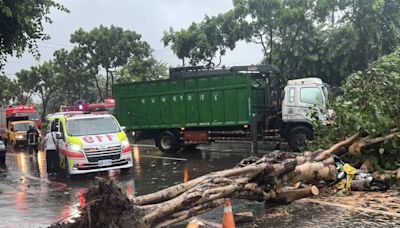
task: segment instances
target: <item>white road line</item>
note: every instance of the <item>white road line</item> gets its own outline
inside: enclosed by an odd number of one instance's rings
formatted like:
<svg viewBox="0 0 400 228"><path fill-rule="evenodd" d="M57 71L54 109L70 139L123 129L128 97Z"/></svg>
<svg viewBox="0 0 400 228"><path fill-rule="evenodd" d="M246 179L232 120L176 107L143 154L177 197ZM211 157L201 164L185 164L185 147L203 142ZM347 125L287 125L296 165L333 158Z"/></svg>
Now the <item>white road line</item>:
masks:
<svg viewBox="0 0 400 228"><path fill-rule="evenodd" d="M140 157L145 157L152 158L161 159L174 160L183 161L187 161L187 159L182 158L166 157L157 156L145 155L140 155Z"/></svg>

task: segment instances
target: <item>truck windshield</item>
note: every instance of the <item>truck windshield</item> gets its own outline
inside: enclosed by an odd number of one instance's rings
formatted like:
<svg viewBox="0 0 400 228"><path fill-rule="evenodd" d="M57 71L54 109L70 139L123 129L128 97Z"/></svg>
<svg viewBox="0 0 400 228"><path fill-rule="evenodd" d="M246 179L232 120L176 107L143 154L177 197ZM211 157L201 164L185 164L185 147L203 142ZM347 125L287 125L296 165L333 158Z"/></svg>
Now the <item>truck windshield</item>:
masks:
<svg viewBox="0 0 400 228"><path fill-rule="evenodd" d="M39 114L37 112L33 112L31 113L17 113L16 112L15 117L22 117L27 116L29 120L39 120L40 118Z"/></svg>
<svg viewBox="0 0 400 228"><path fill-rule="evenodd" d="M67 122L67 129L68 135L75 136L91 135L104 134L120 132L120 129L114 118L110 117L98 117L94 118L76 119L66 121Z"/></svg>
<svg viewBox="0 0 400 228"><path fill-rule="evenodd" d="M20 124L15 124L15 131L27 131L29 126L29 123L18 123Z"/></svg>
<svg viewBox="0 0 400 228"><path fill-rule="evenodd" d="M323 106L324 103L323 96L319 87L305 87L300 89L300 101L304 103L310 104Z"/></svg>

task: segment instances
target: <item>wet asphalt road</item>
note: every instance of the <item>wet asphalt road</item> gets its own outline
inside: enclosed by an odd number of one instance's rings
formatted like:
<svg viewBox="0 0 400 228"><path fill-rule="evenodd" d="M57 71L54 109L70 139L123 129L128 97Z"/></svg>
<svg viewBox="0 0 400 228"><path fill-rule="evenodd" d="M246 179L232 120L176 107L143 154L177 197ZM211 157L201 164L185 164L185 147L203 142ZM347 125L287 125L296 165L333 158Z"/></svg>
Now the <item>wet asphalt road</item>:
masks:
<svg viewBox="0 0 400 228"><path fill-rule="evenodd" d="M157 191L166 187L187 181L210 172L233 167L242 159L248 156L250 144L219 144L215 146L204 146L192 151L185 151L172 155L164 155L152 145L143 145L135 146L133 152L135 164L129 171L122 173L118 170L76 176L71 179L66 179L62 174L54 176L48 176L46 170L45 153L41 150L36 156L30 156L24 148L16 150L8 148L6 165L0 167L0 227L12 228L17 227L45 227L57 221L66 221L69 217L78 215L79 205L85 205L84 193L90 184L98 177L115 179L124 190L130 195L141 195ZM240 202L235 206L238 211L243 210L256 209L257 213L262 213L263 204L259 203ZM222 217L222 208L201 216L208 220L218 222Z"/></svg>

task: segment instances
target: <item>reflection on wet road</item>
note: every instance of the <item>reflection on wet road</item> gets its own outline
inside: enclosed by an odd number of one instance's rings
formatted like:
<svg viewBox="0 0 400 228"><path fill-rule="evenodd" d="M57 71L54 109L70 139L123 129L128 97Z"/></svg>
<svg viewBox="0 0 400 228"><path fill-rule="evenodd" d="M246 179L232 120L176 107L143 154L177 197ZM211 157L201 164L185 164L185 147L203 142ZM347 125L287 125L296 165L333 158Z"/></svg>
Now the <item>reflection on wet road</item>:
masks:
<svg viewBox="0 0 400 228"><path fill-rule="evenodd" d="M22 148L16 151L9 149L7 153L6 165L0 168L0 227L43 227L57 221L63 220L78 215L80 206L85 205L84 193L90 184L97 177L110 178L116 180L128 195L140 195L150 193L166 187L187 181L210 172L232 167L247 155L248 145L229 147L203 147L202 150L186 151L171 155L165 155L152 146L135 146L133 151L135 166L128 171L122 173L118 170L76 176L71 179L67 179L61 174L54 176L47 176L46 169L45 153L41 150L37 155L31 156ZM204 216L211 219L220 220L222 213L222 209L218 210L221 214L209 213ZM241 207L248 207L244 202Z"/></svg>

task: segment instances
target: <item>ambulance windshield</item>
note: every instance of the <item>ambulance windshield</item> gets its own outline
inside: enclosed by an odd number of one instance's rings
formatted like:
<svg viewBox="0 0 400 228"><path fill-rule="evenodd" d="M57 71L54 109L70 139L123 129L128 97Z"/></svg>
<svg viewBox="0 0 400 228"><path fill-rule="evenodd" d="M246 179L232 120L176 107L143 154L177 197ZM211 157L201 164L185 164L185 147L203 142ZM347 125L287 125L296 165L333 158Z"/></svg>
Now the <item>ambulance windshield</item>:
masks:
<svg viewBox="0 0 400 228"><path fill-rule="evenodd" d="M95 118L73 119L67 120L67 129L68 135L73 136L94 135L103 134L116 133L121 131L118 125L114 119L115 118L109 117L93 117Z"/></svg>

